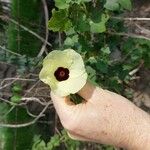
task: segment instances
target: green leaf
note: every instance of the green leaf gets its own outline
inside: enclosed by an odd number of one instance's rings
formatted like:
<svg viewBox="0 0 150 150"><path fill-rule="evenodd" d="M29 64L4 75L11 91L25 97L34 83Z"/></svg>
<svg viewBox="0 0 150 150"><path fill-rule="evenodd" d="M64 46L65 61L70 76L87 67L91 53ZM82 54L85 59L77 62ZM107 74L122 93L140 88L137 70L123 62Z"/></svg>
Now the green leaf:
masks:
<svg viewBox="0 0 150 150"><path fill-rule="evenodd" d="M131 10L132 7L131 0L118 0L118 2L121 6L123 8L129 10Z"/></svg>
<svg viewBox="0 0 150 150"><path fill-rule="evenodd" d="M119 7L118 0L107 0L104 6L105 8L112 11L119 10Z"/></svg>
<svg viewBox="0 0 150 150"><path fill-rule="evenodd" d="M74 46L74 43L72 39L73 38L67 37L64 42L64 45L67 46L72 46L70 47Z"/></svg>
<svg viewBox="0 0 150 150"><path fill-rule="evenodd" d="M74 4L74 3L79 4L86 2L89 2L93 0L72 0L71 3Z"/></svg>
<svg viewBox="0 0 150 150"><path fill-rule="evenodd" d="M79 11L78 18L75 19L75 28L77 31L84 32L91 30L90 29L89 21L87 19L86 15L84 13L80 12Z"/></svg>
<svg viewBox="0 0 150 150"><path fill-rule="evenodd" d="M75 28L70 28L69 30L65 32L67 36L68 36L72 35L76 33L74 29Z"/></svg>
<svg viewBox="0 0 150 150"><path fill-rule="evenodd" d="M47 144L47 150L52 150L57 147L60 146L61 143L59 142L61 142L60 139L59 135L55 134L57 135L55 135L52 137L51 138L49 142Z"/></svg>
<svg viewBox="0 0 150 150"><path fill-rule="evenodd" d="M68 18L68 11L65 9L56 11L54 8L52 11L52 16L48 23L48 25L49 29L55 32L60 31L60 32L68 30L71 26L72 25L70 20Z"/></svg>
<svg viewBox="0 0 150 150"><path fill-rule="evenodd" d="M96 83L96 70L90 66L86 66L86 70L88 74L88 77L89 81L95 85L99 85Z"/></svg>
<svg viewBox="0 0 150 150"><path fill-rule="evenodd" d="M64 40L64 45L73 47L77 42L78 44L78 35L75 35L71 37L67 37L65 41Z"/></svg>
<svg viewBox="0 0 150 150"><path fill-rule="evenodd" d="M89 2L93 0L91 0L82 0L82 2Z"/></svg>
<svg viewBox="0 0 150 150"><path fill-rule="evenodd" d="M43 140L39 140L35 142L32 147L32 150L46 150L46 145L44 141Z"/></svg>
<svg viewBox="0 0 150 150"><path fill-rule="evenodd" d="M119 9L121 5L121 8L129 10L131 10L132 7L131 0L107 0L104 6L104 8L105 8L112 11L119 10Z"/></svg>
<svg viewBox="0 0 150 150"><path fill-rule="evenodd" d="M107 62L105 62L101 60L99 60L96 65L97 69L102 73L107 73L108 71L108 66Z"/></svg>
<svg viewBox="0 0 150 150"><path fill-rule="evenodd" d="M55 6L60 9L68 9L71 4L76 4L74 3L79 4L86 2L90 2L92 0L73 0L75 1L69 0L55 0Z"/></svg>
<svg viewBox="0 0 150 150"><path fill-rule="evenodd" d="M16 93L20 93L22 90L22 88L20 84L15 84L12 88L12 92Z"/></svg>
<svg viewBox="0 0 150 150"><path fill-rule="evenodd" d="M99 22L95 22L91 20L90 19L90 24L91 32L94 33L102 33L106 31L106 25L105 25L109 18L109 16L105 14L102 14L100 19Z"/></svg>
<svg viewBox="0 0 150 150"><path fill-rule="evenodd" d="M111 52L109 47L104 47L100 50L105 54L110 54Z"/></svg>
<svg viewBox="0 0 150 150"><path fill-rule="evenodd" d="M70 4L71 0L55 0L55 6L60 9L68 9L69 7L69 2Z"/></svg>
<svg viewBox="0 0 150 150"><path fill-rule="evenodd" d="M21 96L17 94L15 94L15 95L11 97L11 102L15 103L19 103L21 100L22 96Z"/></svg>

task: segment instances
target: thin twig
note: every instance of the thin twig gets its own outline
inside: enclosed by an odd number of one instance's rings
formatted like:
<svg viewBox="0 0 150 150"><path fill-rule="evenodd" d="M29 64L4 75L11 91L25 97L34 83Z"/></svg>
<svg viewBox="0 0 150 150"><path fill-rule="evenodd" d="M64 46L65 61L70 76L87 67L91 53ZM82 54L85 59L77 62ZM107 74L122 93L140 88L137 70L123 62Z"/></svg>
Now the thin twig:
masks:
<svg viewBox="0 0 150 150"><path fill-rule="evenodd" d="M44 14L45 18L45 26L46 30L45 37L45 42L44 42L42 47L37 57L41 57L43 54L46 48L46 47L48 40L49 32L47 23L48 23L49 16L48 9L47 5L46 0L42 0L43 6L44 7L44 11L45 15Z"/></svg>
<svg viewBox="0 0 150 150"><path fill-rule="evenodd" d="M31 79L19 78L6 78L2 81L4 82L7 81L12 80L25 81L31 81L35 82L37 80L35 79Z"/></svg>
<svg viewBox="0 0 150 150"><path fill-rule="evenodd" d="M48 102L47 104L35 119L29 122L21 124L9 124L1 123L0 125L1 129L2 127L9 128L20 128L29 126L34 124L34 122L35 124L37 120L42 117L44 113L47 109L51 103L52 102Z"/></svg>
<svg viewBox="0 0 150 150"><path fill-rule="evenodd" d="M36 118L38 116L33 114L29 111L28 107L26 107L26 112L27 110L28 115L34 118ZM41 116L44 117L46 115Z"/></svg>
<svg viewBox="0 0 150 150"><path fill-rule="evenodd" d="M26 96L28 92L29 94L37 85L40 81L39 79L31 88L27 90L26 94L23 96Z"/></svg>
<svg viewBox="0 0 150 150"><path fill-rule="evenodd" d="M5 51L17 56L23 56L10 50L0 45L0 48Z"/></svg>
<svg viewBox="0 0 150 150"><path fill-rule="evenodd" d="M1 90L11 85L18 80L16 80L16 79L12 81L7 84L5 84L5 85L0 87L0 91Z"/></svg>
<svg viewBox="0 0 150 150"><path fill-rule="evenodd" d="M8 115L15 107L15 105L11 106L11 107L8 112L4 115L4 117Z"/></svg>
<svg viewBox="0 0 150 150"><path fill-rule="evenodd" d="M143 66L144 62L145 61L141 61L141 62L138 67L129 72L129 75L132 76L139 71L139 69Z"/></svg>
<svg viewBox="0 0 150 150"><path fill-rule="evenodd" d="M34 97L23 97L22 96L21 101L24 101L28 103L29 102L33 101L45 106L47 103L40 101L38 98Z"/></svg>
<svg viewBox="0 0 150 150"><path fill-rule="evenodd" d="M36 37L43 42L46 42L47 45L52 46L51 44L42 37L38 35L38 34L24 26L25 25L20 24L16 21L14 19L7 17L9 16L0 15L0 17L1 19L10 21L18 26L19 26L26 31L30 33Z"/></svg>
<svg viewBox="0 0 150 150"><path fill-rule="evenodd" d="M141 39L145 39L150 41L150 38L140 35L134 34L135 33L131 33L119 32L121 33L117 32L108 31L107 33L112 35L125 36L133 38Z"/></svg>
<svg viewBox="0 0 150 150"><path fill-rule="evenodd" d="M16 103L14 103L8 100L1 97L0 96L0 101L2 101L8 104L12 105L16 105Z"/></svg>
<svg viewBox="0 0 150 150"><path fill-rule="evenodd" d="M139 29L140 29L140 33L142 34L146 34L144 35L150 36L150 30L147 29L142 27L136 23L135 22L135 26Z"/></svg>
<svg viewBox="0 0 150 150"><path fill-rule="evenodd" d="M129 18L117 17L111 17L111 18L120 20L131 21L150 21L150 18L138 18L140 17L133 18L127 17Z"/></svg>

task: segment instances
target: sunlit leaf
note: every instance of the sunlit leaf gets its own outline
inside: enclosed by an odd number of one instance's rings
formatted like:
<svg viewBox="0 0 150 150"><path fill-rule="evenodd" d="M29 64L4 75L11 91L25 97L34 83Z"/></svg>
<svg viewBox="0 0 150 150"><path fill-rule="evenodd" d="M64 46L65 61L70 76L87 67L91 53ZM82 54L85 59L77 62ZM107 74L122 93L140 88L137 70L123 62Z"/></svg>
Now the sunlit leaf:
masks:
<svg viewBox="0 0 150 150"><path fill-rule="evenodd" d="M58 31L64 31L68 30L71 26L71 22L68 18L68 11L66 10L65 9L56 11L54 8L52 11L52 16L48 23L48 25L49 29L55 32Z"/></svg>
<svg viewBox="0 0 150 150"><path fill-rule="evenodd" d="M106 22L108 21L109 17L108 15L104 14L102 14L101 19L100 18L99 22L95 22L91 20L90 23L91 32L94 33L101 33L106 31Z"/></svg>

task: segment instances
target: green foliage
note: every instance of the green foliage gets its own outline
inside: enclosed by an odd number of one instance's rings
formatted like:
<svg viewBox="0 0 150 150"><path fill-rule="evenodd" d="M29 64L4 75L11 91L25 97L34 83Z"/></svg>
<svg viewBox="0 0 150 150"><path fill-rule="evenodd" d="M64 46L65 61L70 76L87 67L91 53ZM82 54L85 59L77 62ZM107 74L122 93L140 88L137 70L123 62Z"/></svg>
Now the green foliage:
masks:
<svg viewBox="0 0 150 150"><path fill-rule="evenodd" d="M131 10L132 5L130 0L109 0L101 1L81 0L55 0L55 5L57 8L52 12L52 16L49 21L49 29L55 32L63 32L63 39L62 49L68 48L72 48L79 52L83 57L85 61L86 68L88 75L88 80L94 84L104 87L108 89L127 96L128 98L132 98L132 90L127 90L125 85L130 82L130 77L129 72L140 64L143 59L146 67L149 67L150 54L147 55L150 44L149 41L144 40L140 39L128 39L121 37L115 35L109 34L109 31L118 32L124 32L128 29L124 26L124 22L121 20L116 20L110 17L120 13L121 13L125 10ZM54 135L48 143L46 143L39 138L33 146L33 150L38 149L51 150L59 148L63 145L62 140L64 137L63 133L62 135ZM115 150L112 146L99 145L98 148L105 150ZM66 146L66 140L65 143L65 148L69 150L72 148ZM74 146L74 142L70 141L70 146ZM71 96L76 101L76 95ZM71 149L75 150L77 145L76 146ZM79 148L82 144L80 143ZM58 47L56 45L56 50ZM81 98L77 98L78 100Z"/></svg>
<svg viewBox="0 0 150 150"><path fill-rule="evenodd" d="M11 12L12 18L13 18L20 24L26 27L30 30L35 32L40 35L40 29L39 25L41 25L41 19L42 15L41 8L41 1L33 0L25 0L27 1L21 0L12 0L11 8ZM18 53L27 55L32 57L37 55L40 49L41 45L41 41L38 39L28 31L26 31L19 26L11 22L10 21L7 34L8 40L8 48L13 51Z"/></svg>
<svg viewBox="0 0 150 150"><path fill-rule="evenodd" d="M123 21L113 19L112 16L118 15L125 10L131 10L131 0L104 0L100 1L84 0L55 0L55 4L57 8L53 9L51 18L48 24L49 29L55 32L59 32L63 33L62 40L62 49L68 48L72 48L79 52L83 56L88 74L88 80L94 84L122 94L128 98L132 98L132 90L125 87L130 81L130 77L129 72L139 66L140 62L144 62L144 66L150 68L150 53L147 52L150 48L150 42L142 39L125 38L110 34L109 31L118 32L123 32L127 31ZM33 147L32 145L34 133L34 126L24 127L26 128L14 129L5 128L0 129L0 149L9 150L15 148L18 150L45 150L66 149L68 150L83 149L81 142L71 140L67 135L65 131L62 131L61 134L56 134L52 136L49 142L45 142L41 136L35 136ZM40 6L41 2L37 0L30 0L24 1L13 0L11 13L13 18L36 33L40 34L38 25L40 24L41 18ZM41 43L33 36L19 27L11 23L10 22L8 32L8 48L16 52L30 56L34 56L38 53ZM0 103L0 121L7 123L22 123L29 122L31 119L24 108L16 107L16 105L9 106L6 104ZM35 67L40 63L40 59L34 58L30 58L24 55L20 56L10 55L8 53L0 56L0 60L13 64L18 67L18 73L24 74L26 70L30 71L34 71ZM10 101L17 104L20 102L23 90L20 84L15 84L12 88L12 96ZM113 146L97 145L96 148L106 150L114 150ZM20 8L16 7L18 2L20 3ZM20 13L18 15L18 8ZM21 37L18 39L18 35ZM55 47L57 50L58 46Z"/></svg>
<svg viewBox="0 0 150 150"><path fill-rule="evenodd" d="M124 83L128 83L130 79L129 72L133 69L138 66L142 59L144 60L145 66L149 67L149 62L150 58L149 54L147 55L149 47L149 42L145 40L139 39L123 39L118 36L114 35L109 35L109 31L119 32L123 32L127 30L124 26L124 22L119 20L115 20L111 18L111 15L114 15L113 12L114 11L122 12L124 9L131 10L131 0L114 0L98 1L94 2L90 1L89 2L79 1L72 1L66 0L62 1L56 0L56 7L58 8L57 12L66 11L65 15L66 23L62 21L63 19L56 18L53 14L50 20L51 25L48 29L55 31L64 31L66 37L62 46L62 49L67 48L72 48L77 50L85 59L86 66L89 77L92 82L101 86L105 87L118 93L124 93ZM62 27L65 27L67 21L70 25L66 28L62 28L64 30L60 30L60 23ZM55 21L53 18L55 17Z"/></svg>
<svg viewBox="0 0 150 150"><path fill-rule="evenodd" d="M106 14L102 14L100 19L98 20L96 21L98 22L93 22L91 19L90 24L91 32L94 33L101 33L106 31L106 25L105 25L107 22L109 18L110 17Z"/></svg>
<svg viewBox="0 0 150 150"><path fill-rule="evenodd" d="M48 27L55 32L57 31L61 31L59 32L67 30L70 28L71 24L70 20L67 18L68 14L68 11L66 10L62 10L56 11L54 8L52 11L52 15L53 15L51 19L48 24Z"/></svg>
<svg viewBox="0 0 150 150"><path fill-rule="evenodd" d="M118 10L122 8L123 9L131 10L132 6L131 1L129 0L106 0L106 2L104 6L105 8L109 10L114 11Z"/></svg>
<svg viewBox="0 0 150 150"><path fill-rule="evenodd" d="M106 9L114 11L114 10L118 10L119 9L119 5L118 0L107 0L105 5L104 6Z"/></svg>
<svg viewBox="0 0 150 150"><path fill-rule="evenodd" d="M30 150L33 141L34 129L34 125L32 125L27 127L21 128L0 128L0 149L5 150L9 150L13 149L20 150ZM31 116L30 118L28 114L27 116L26 110L25 108L10 106L8 104L4 103L0 103L0 121L1 123L16 124L25 123L30 121L31 120Z"/></svg>
<svg viewBox="0 0 150 150"><path fill-rule="evenodd" d="M131 1L129 0L120 0L118 1L122 8L129 10L131 10L132 6Z"/></svg>
<svg viewBox="0 0 150 150"><path fill-rule="evenodd" d="M15 84L12 88L12 92L13 94L10 100L12 101L10 102L17 103L21 102L22 95L21 97L22 88L20 84Z"/></svg>
<svg viewBox="0 0 150 150"><path fill-rule="evenodd" d="M25 75L24 74L28 69L28 72L33 72L38 65L42 63L42 58L33 57L31 58L24 55L20 56L12 55L9 53L2 52L2 55L0 55L0 61L2 61L6 62L15 66L16 68L17 73L21 75Z"/></svg>
<svg viewBox="0 0 150 150"><path fill-rule="evenodd" d="M74 150L78 148L80 144L78 141L71 140L68 136L65 130L62 130L61 134L57 135L59 134L55 134L53 137L52 136L50 140L47 144L42 140L41 140L39 136L35 136L34 145L33 143L32 150L55 150L61 146L61 144L64 144L65 148L69 150Z"/></svg>
<svg viewBox="0 0 150 150"><path fill-rule="evenodd" d="M89 2L92 0L55 0L55 4L57 8L62 9L68 9L70 5L75 4L80 4L85 2Z"/></svg>
<svg viewBox="0 0 150 150"><path fill-rule="evenodd" d="M10 101L11 99L11 102L15 103L19 103L21 100L22 96L19 95L19 94L15 94L11 97Z"/></svg>
<svg viewBox="0 0 150 150"><path fill-rule="evenodd" d="M36 125L30 125L30 126L19 128L1 128L0 131L1 138L0 143L3 143L2 145L0 144L0 149L8 150L12 149L21 150L30 150L32 145L34 133L34 126ZM12 90L12 95L13 95L10 100L11 103L12 101L12 106L5 103L0 103L0 121L1 123L10 124L14 124L14 125L26 123L30 121L31 121L32 118L28 115L26 109L21 107L17 107L15 104L15 103L19 103L21 99L22 88L20 84L14 84L11 90Z"/></svg>

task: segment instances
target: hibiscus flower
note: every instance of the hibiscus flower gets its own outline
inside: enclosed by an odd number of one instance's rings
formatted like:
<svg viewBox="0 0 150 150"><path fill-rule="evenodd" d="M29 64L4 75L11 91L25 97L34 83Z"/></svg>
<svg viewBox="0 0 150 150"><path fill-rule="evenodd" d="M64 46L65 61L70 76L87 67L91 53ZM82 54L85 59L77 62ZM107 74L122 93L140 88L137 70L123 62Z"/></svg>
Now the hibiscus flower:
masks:
<svg viewBox="0 0 150 150"><path fill-rule="evenodd" d="M87 78L87 74L85 68L83 60L80 54L79 54L75 51L71 49L67 49L62 51L58 50L55 50L49 53L43 61L43 67L39 75L40 80L49 85L51 89L56 95L61 96L66 96L68 95L77 93L86 83Z"/></svg>

